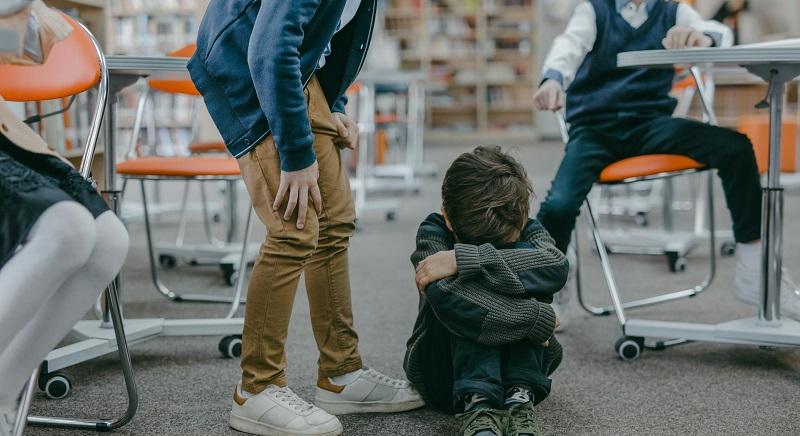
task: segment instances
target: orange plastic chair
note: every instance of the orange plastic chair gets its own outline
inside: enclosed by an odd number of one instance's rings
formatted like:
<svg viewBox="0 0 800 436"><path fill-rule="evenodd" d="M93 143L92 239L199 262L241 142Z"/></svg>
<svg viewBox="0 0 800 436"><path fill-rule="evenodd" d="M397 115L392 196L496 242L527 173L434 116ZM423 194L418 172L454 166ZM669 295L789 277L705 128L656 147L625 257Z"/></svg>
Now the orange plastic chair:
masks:
<svg viewBox="0 0 800 436"><path fill-rule="evenodd" d="M63 15L74 28L69 36L54 47L46 61L41 65L34 66L0 65L0 93L6 101L26 102L63 99L82 93L98 86L98 96L91 122L80 170L82 175L88 179L108 97L108 75L104 56L99 45L92 35L85 27L68 16Z"/></svg>
<svg viewBox="0 0 800 436"><path fill-rule="evenodd" d="M657 296L622 303L608 256L610 250L602 238L595 214L588 199L585 202L591 234L600 259L607 286L612 297L623 309L649 306L695 296L699 294L709 287L715 275L716 261L715 252L716 248L712 180L708 173L706 195L710 250L710 270L703 282L689 289L665 292ZM627 158L613 163L604 168L599 176L597 184L602 185L628 184L643 181L667 178L706 171L706 166L686 156L671 154L651 154ZM576 267L576 291L579 303L586 311L595 316L602 316L616 313L620 321L624 326L624 315L618 313L614 305L602 307L593 306L584 301L580 275L580 262L578 256ZM680 254L669 252L665 248L663 252L642 251L641 254L666 254L672 271L681 271L682 259ZM703 104L703 108L708 118L714 120L713 110L701 86L696 88ZM563 117L559 112L558 119L563 139L566 143L569 139L567 126ZM691 76L697 83L702 83L698 69L692 69ZM636 342L640 349L644 347L643 343ZM622 358L628 358L621 353Z"/></svg>
<svg viewBox="0 0 800 436"><path fill-rule="evenodd" d="M146 180L156 181L179 180L187 182L181 208L181 221L178 232L178 237L173 250L190 251L198 258L192 258L192 264L197 263L219 261L233 253L233 248L228 248L220 241L212 240L206 207L205 192L201 184L203 211L206 233L210 243L208 249L200 250L196 247L183 247L184 222L189 182L225 181L230 192L234 192L236 182L240 177L240 170L237 161L227 153L224 143L195 143L190 146L192 156L162 157L136 157L117 164L116 172L126 180L140 180L152 281L157 291L169 300L177 302L209 302L238 304L238 297L233 302L230 298L204 295L178 294L172 291L161 281L156 262L156 255L152 237L147 198L144 184ZM176 80L152 80L148 81L150 90L172 94L178 94L199 97L200 95L193 83L188 79ZM234 268L220 263L227 282L241 290L242 274L237 276ZM192 56L196 48L194 43L168 54L169 56L184 57ZM159 254L158 259L161 264L170 267L175 265L178 255L168 254ZM243 248L247 245L251 208L249 209ZM226 155L208 155L212 152L224 152ZM139 110L144 103L144 99L139 99ZM230 240L233 236L231 229L228 236Z"/></svg>
<svg viewBox="0 0 800 436"><path fill-rule="evenodd" d="M93 36L84 26L68 16L63 16L74 28L68 37L54 45L49 56L43 64L34 66L0 65L0 93L7 101L26 102L68 98L97 87L98 92L80 168L81 175L89 179L100 129L108 98L108 72L103 52ZM46 360L42 365L43 372L36 371L31 378L21 400L21 415L15 434L21 434L25 424L48 427L111 430L119 428L128 423L136 413L138 400L122 319L116 282L112 282L106 292L118 350L124 375L128 401L124 415L116 419L82 419L27 416L34 388L37 384L51 398L63 397L68 393L71 385L66 377L59 370L65 367L65 363Z"/></svg>
<svg viewBox="0 0 800 436"><path fill-rule="evenodd" d="M193 97L201 97L201 95L194 85L190 80L166 80L161 79L157 80L149 80L149 87L153 90L164 93L185 95ZM214 142L193 142L187 147L192 154L219 153L227 153L227 149L224 142L216 141ZM168 56L179 57L191 57L196 50L196 44L190 44L182 48L169 53Z"/></svg>

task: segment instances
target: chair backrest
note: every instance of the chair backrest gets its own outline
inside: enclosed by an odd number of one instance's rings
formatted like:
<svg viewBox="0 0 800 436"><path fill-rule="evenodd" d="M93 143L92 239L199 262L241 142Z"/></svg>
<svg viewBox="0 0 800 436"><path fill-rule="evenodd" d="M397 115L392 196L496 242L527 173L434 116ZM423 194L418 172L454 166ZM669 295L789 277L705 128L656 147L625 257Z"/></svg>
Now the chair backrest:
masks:
<svg viewBox="0 0 800 436"><path fill-rule="evenodd" d="M174 80L154 79L148 81L149 88L161 92L172 94L180 94L198 97L201 95L194 85L192 81L187 79L181 80ZM172 52L168 53L167 56L174 57L183 57L187 58L192 56L196 50L196 44L192 43Z"/></svg>
<svg viewBox="0 0 800 436"><path fill-rule="evenodd" d="M98 85L98 96L79 172L88 179L108 96L108 73L104 55L93 35L81 24L65 14L66 19L74 29L67 38L54 45L44 64L34 66L0 65L0 94L6 100L19 102L49 100L64 98L82 93Z"/></svg>

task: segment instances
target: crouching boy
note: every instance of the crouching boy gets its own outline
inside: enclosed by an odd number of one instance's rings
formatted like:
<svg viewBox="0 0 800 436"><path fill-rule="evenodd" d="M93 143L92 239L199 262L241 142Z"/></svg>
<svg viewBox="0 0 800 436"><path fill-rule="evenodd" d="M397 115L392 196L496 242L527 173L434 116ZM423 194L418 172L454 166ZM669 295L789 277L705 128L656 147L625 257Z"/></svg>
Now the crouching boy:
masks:
<svg viewBox="0 0 800 436"><path fill-rule="evenodd" d="M429 406L457 415L461 423L461 434L467 436L518 435L539 435L534 406L545 399L551 391L550 375L560 362L562 351L552 334L558 322L551 305L552 295L563 287L568 273L567 260L541 225L528 217L532 189L524 169L517 161L498 147L478 147L473 152L460 155L447 170L442 189L442 214L430 214L419 227L412 262L416 269L416 283L421 295L420 311L407 350L404 366L409 379L421 393Z"/></svg>

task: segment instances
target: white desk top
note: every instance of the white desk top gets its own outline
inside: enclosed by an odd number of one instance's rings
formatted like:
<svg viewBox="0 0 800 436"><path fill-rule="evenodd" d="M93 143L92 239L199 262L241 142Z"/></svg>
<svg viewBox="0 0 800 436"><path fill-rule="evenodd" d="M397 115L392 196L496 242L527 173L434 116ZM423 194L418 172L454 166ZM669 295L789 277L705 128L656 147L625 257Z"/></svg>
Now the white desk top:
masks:
<svg viewBox="0 0 800 436"><path fill-rule="evenodd" d="M142 76L141 77L158 75L158 78L169 79L184 79L188 78L188 72L186 66L189 58L184 58L160 56L134 56L106 55L106 61L110 75Z"/></svg>
<svg viewBox="0 0 800 436"><path fill-rule="evenodd" d="M775 64L800 65L800 47L748 47L719 48L699 48L675 50L653 50L626 52L618 54L618 67L635 67L639 66L660 67L671 67L675 65L689 65L711 63L718 65L756 65Z"/></svg>

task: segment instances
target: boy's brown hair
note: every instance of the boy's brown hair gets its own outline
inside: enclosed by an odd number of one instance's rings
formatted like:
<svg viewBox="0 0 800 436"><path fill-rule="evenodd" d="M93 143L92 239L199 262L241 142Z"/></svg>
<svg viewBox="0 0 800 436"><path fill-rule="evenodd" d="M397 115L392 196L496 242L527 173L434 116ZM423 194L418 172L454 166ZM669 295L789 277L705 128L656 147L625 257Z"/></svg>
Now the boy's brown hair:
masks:
<svg viewBox="0 0 800 436"><path fill-rule="evenodd" d="M445 174L442 190L443 209L458 241L463 243L476 244L490 243L496 245L506 245L517 241L528 219L530 203L533 190L523 166L515 159L498 146L480 146L471 152L460 155L451 165Z"/></svg>

